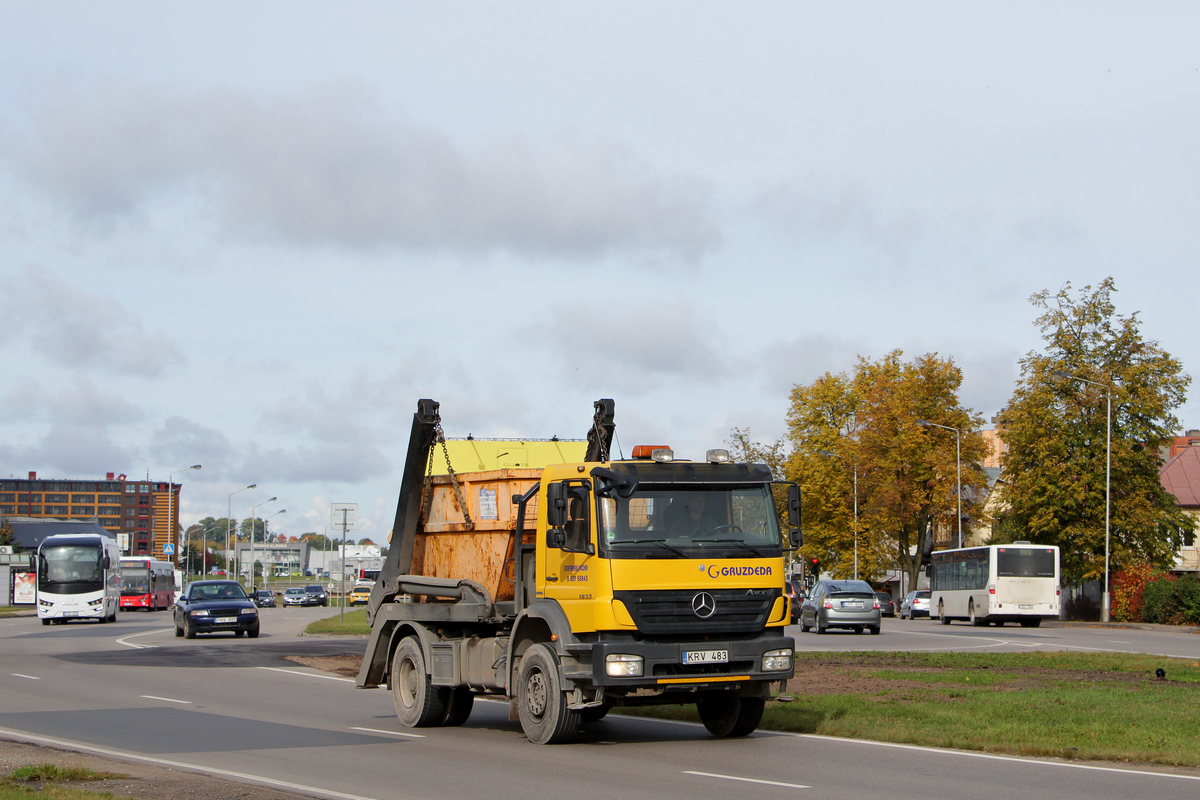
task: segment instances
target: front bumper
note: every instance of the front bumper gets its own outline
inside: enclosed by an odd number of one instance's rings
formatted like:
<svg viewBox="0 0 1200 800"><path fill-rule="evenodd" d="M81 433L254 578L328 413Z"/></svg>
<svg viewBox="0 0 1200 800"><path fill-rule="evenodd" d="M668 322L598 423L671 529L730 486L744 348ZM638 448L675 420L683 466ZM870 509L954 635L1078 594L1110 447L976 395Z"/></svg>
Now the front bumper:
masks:
<svg viewBox="0 0 1200 800"><path fill-rule="evenodd" d="M205 633L225 631L248 631L258 627L259 623L258 613L246 610L235 615L231 614L218 616L199 617L189 615L188 619L194 630L198 633Z"/></svg>
<svg viewBox="0 0 1200 800"><path fill-rule="evenodd" d="M766 636L748 640L709 640L666 643L628 640L624 641L605 640L591 645L589 650L572 666L564 665L564 678L585 681L598 686L622 687L645 687L697 689L734 683L779 681L793 678L795 669L793 638L785 636ZM635 677L615 677L607 674L606 667L608 655L642 656L643 661L643 675ZM696 651L726 651L729 659L723 663L683 664L683 653ZM766 671L762 669L764 653L786 649L792 656L787 669Z"/></svg>

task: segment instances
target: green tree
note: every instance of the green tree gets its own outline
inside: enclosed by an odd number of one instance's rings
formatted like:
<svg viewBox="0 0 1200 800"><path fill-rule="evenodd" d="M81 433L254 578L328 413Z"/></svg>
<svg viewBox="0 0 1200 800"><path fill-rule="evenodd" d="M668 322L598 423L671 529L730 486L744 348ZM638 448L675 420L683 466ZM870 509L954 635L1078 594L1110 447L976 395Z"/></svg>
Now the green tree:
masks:
<svg viewBox="0 0 1200 800"><path fill-rule="evenodd" d="M1193 523L1159 482L1159 449L1179 426L1173 412L1182 404L1190 379L1171 355L1141 335L1137 315L1119 316L1110 296L1116 291L1111 276L1094 289L1087 285L1074 297L1069 284L1053 296L1045 290L1032 296L1031 303L1044 311L1036 321L1046 345L1043 352L1031 352L1021 361L1022 375L1000 421L1007 452L1003 460L1008 523L1002 528L1005 541L1018 538L1061 547L1063 576L1069 581L1103 579L1105 567L1105 514L1108 398L1111 393L1111 511L1110 574L1139 562L1167 568ZM1054 373L1064 373L1094 382L1090 384Z"/></svg>
<svg viewBox="0 0 1200 800"><path fill-rule="evenodd" d="M298 539L302 542L308 542L312 548L321 551L331 551L337 549L337 544L326 535L313 532L309 532L301 535Z"/></svg>
<svg viewBox="0 0 1200 800"><path fill-rule="evenodd" d="M7 519L0 521L0 546L11 546L15 544L15 535L13 530Z"/></svg>
<svg viewBox="0 0 1200 800"><path fill-rule="evenodd" d="M876 361L860 358L853 374L827 374L811 385L794 387L788 418L788 434L793 446L788 475L801 484L804 501L805 556L821 558L822 568L841 578L853 575L856 537L860 578L875 579L891 568L904 569L915 586L923 544L936 525L945 531L957 529L956 437L953 432L922 428L916 422L923 419L961 430L963 516L975 519L981 511L975 499L986 485L980 464L987 445L976 431L983 420L960 404L957 394L963 377L954 362L929 353L906 363L899 349ZM858 505L857 538L853 513L855 497Z"/></svg>

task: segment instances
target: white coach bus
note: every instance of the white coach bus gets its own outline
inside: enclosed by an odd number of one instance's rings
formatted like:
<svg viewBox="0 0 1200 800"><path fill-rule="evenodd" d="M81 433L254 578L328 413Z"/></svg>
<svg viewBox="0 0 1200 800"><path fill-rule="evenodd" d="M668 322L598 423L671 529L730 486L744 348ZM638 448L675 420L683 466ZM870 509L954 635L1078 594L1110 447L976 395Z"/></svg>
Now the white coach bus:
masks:
<svg viewBox="0 0 1200 800"><path fill-rule="evenodd" d="M116 540L109 536L91 533L50 535L41 542L36 555L37 591L37 611L43 625L77 619L95 619L102 623L116 621L120 598L120 554Z"/></svg>
<svg viewBox="0 0 1200 800"><path fill-rule="evenodd" d="M929 568L931 617L939 618L944 625L955 619L967 620L976 626L1016 622L1025 627L1038 627L1043 619L1057 619L1060 611L1060 556L1058 547L1018 542L1012 544L984 546L933 552Z"/></svg>

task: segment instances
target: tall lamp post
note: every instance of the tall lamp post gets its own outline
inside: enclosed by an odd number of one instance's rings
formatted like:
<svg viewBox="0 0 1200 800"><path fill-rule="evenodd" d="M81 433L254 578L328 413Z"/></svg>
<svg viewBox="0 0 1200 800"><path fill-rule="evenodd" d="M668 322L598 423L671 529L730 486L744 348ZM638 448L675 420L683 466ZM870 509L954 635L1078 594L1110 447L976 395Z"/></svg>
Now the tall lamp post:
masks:
<svg viewBox="0 0 1200 800"><path fill-rule="evenodd" d="M282 509L264 518L264 588L268 585L269 568L266 564L267 549L266 532L266 521L280 514L286 513L286 509Z"/></svg>
<svg viewBox="0 0 1200 800"><path fill-rule="evenodd" d="M232 496L243 491L256 488L256 484L252 484L229 494L228 501L226 524L227 530L227 575L231 574L236 578L238 571L229 568L234 560L232 545L233 541L232 534L232 521L231 516Z"/></svg>
<svg viewBox="0 0 1200 800"><path fill-rule="evenodd" d="M1109 581L1110 559L1111 477L1112 433L1112 387L1108 384L1088 379L1059 370L1055 370L1050 373L1057 377L1077 381L1098 387L1104 391L1106 398L1107 411L1106 420L1106 475L1105 498L1105 549L1104 590L1102 600L1102 622L1110 622L1110 604Z"/></svg>
<svg viewBox="0 0 1200 800"><path fill-rule="evenodd" d="M854 555L854 579L858 580L858 537L859 533L858 514L858 492L857 485L858 481L857 466L856 460L852 465L853 475L853 512L854 526L853 533ZM845 459L841 456L830 451L820 450L820 454L825 456L839 459L845 463Z"/></svg>
<svg viewBox="0 0 1200 800"><path fill-rule="evenodd" d="M168 509L167 520L169 531L168 541L172 544L172 549L176 551L172 560L177 564L179 555L175 546L175 535L177 526L174 521L173 509L174 507L173 501L174 493L173 475L192 470L201 470L201 464L197 464L169 473L168 490ZM185 559L185 575L188 567L187 559Z"/></svg>
<svg viewBox="0 0 1200 800"><path fill-rule="evenodd" d="M924 420L917 420L917 424L924 427L935 427L953 431L956 435L956 478L957 512L958 523L957 528L957 548L963 548L962 523L962 502L961 479L961 429Z"/></svg>
<svg viewBox="0 0 1200 800"><path fill-rule="evenodd" d="M248 579L253 586L254 554L254 540L256 513L257 508L277 500L277 497L273 497L263 502L252 507L251 524L249 533L250 555L250 565L248 573Z"/></svg>

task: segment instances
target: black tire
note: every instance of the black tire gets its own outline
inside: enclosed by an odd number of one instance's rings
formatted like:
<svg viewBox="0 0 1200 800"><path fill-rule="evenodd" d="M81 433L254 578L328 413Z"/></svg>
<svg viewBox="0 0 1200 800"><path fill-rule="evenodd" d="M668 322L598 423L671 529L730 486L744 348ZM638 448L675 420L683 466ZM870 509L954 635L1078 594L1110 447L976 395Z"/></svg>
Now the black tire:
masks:
<svg viewBox="0 0 1200 800"><path fill-rule="evenodd" d="M236 637L241 637L244 635L245 631L241 630L236 630L235 632L234 630L235 636Z"/></svg>
<svg viewBox="0 0 1200 800"><path fill-rule="evenodd" d="M809 626L805 624L801 623L801 629L802 633L806 633L810 631L810 626Z"/></svg>
<svg viewBox="0 0 1200 800"><path fill-rule="evenodd" d="M196 638L196 631L186 616L185 617L183 623L183 632L184 638L191 639Z"/></svg>
<svg viewBox="0 0 1200 800"><path fill-rule="evenodd" d="M254 639L259 637L260 630L260 626L256 623L254 626L247 630L247 634L248 638Z"/></svg>
<svg viewBox="0 0 1200 800"><path fill-rule="evenodd" d="M609 712L612 707L605 703L604 704L583 709L580 713L581 723L585 724L599 721L605 717Z"/></svg>
<svg viewBox="0 0 1200 800"><path fill-rule="evenodd" d="M427 671L423 650L416 637L410 636L402 640L393 655L391 677L393 699L397 715L401 723L407 727L433 727L441 724L446 715L445 695L432 685L430 676Z"/></svg>
<svg viewBox="0 0 1200 800"><path fill-rule="evenodd" d="M869 630L872 635L879 635L881 631L881 626L869 626L868 630Z"/></svg>
<svg viewBox="0 0 1200 800"><path fill-rule="evenodd" d="M443 690L445 698L445 713L441 724L445 726L459 726L466 722L470 715L473 707L474 694L469 687L462 686Z"/></svg>
<svg viewBox="0 0 1200 800"><path fill-rule="evenodd" d="M827 628L821 625L819 619L815 621L815 632L819 635L825 635Z"/></svg>
<svg viewBox="0 0 1200 800"><path fill-rule="evenodd" d="M855 634L862 634L863 632L863 626L854 626L853 630Z"/></svg>
<svg viewBox="0 0 1200 800"><path fill-rule="evenodd" d="M109 617L106 615L98 618L98 622L101 624L105 624L109 622L110 621Z"/></svg>
<svg viewBox="0 0 1200 800"><path fill-rule="evenodd" d="M942 601L939 601L938 612L939 610L939 619L942 625L950 625L950 619L945 615L944 611L944 607Z"/></svg>
<svg viewBox="0 0 1200 800"><path fill-rule="evenodd" d="M755 730L761 720L765 706L764 698L743 697L733 692L726 691L704 692L697 704L698 713L707 730L714 736L723 738L746 736Z"/></svg>
<svg viewBox="0 0 1200 800"><path fill-rule="evenodd" d="M183 630L179 626L177 621L174 628L174 633L177 638L183 637Z"/></svg>
<svg viewBox="0 0 1200 800"><path fill-rule="evenodd" d="M43 626L48 626L52 623L50 619L42 619L41 622Z"/></svg>
<svg viewBox="0 0 1200 800"><path fill-rule="evenodd" d="M1040 627L1041 622L1041 618L1027 619L1029 620L1022 619L1020 622L1021 627L1026 627L1035 628Z"/></svg>
<svg viewBox="0 0 1200 800"><path fill-rule="evenodd" d="M968 613L970 624L975 627L984 627L988 624L986 618L977 616L972 598L969 602Z"/></svg>
<svg viewBox="0 0 1200 800"><path fill-rule="evenodd" d="M576 734L581 720L579 712L567 709L567 700L560 681L558 659L551 649L543 644L537 644L528 649L522 658L517 687L517 702L520 721L524 732L531 742L539 744L553 744L568 741Z"/></svg>

